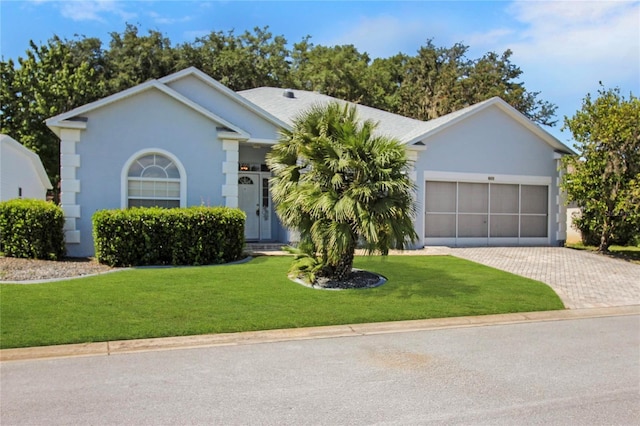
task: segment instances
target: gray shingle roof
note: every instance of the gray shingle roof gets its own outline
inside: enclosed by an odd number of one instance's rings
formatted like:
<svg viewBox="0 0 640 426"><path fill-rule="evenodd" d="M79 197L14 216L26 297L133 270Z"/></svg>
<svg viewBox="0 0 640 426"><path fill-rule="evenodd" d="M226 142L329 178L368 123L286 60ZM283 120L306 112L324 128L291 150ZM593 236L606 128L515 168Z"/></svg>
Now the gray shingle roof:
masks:
<svg viewBox="0 0 640 426"><path fill-rule="evenodd" d="M497 107L514 118L545 141L559 152L568 153L574 153L571 149L567 147L545 130L527 118L500 98L495 97L429 121L422 121L358 104L345 101L318 93L301 90L293 90L294 98L284 96L285 89L269 87L262 87L236 92L241 96L289 125L299 116L314 105L325 105L332 102L355 105L360 119L371 120L378 123L377 134L397 138L403 143L411 145L424 140L430 136L481 110L491 106Z"/></svg>
<svg viewBox="0 0 640 426"><path fill-rule="evenodd" d="M238 92L238 94L290 125L300 115L315 105L325 105L331 102L355 105L357 109L358 117L364 120L371 120L378 123L377 132L379 134L397 138L402 142L408 143L414 139L413 135L422 135L432 127L431 122L426 122L391 113L362 105L352 103L314 92L299 90L294 90L294 98L283 97L284 89L269 87L257 88Z"/></svg>

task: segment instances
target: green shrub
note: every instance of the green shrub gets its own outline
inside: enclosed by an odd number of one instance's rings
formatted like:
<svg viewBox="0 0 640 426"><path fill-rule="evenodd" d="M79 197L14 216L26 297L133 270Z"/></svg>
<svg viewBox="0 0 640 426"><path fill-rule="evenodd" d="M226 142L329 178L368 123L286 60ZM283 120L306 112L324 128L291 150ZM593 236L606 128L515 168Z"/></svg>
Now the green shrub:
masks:
<svg viewBox="0 0 640 426"><path fill-rule="evenodd" d="M222 207L191 207L176 209L148 208L133 208L125 210L104 210L96 212L93 216L93 233L96 256L99 262L114 266L170 265L199 265L224 263L236 260L241 257L244 244L244 232L245 214L241 210Z"/></svg>
<svg viewBox="0 0 640 426"><path fill-rule="evenodd" d="M581 233L582 237L582 241L585 245L594 246L599 246L602 232L602 226L596 218L596 214L583 209L579 218L574 219L574 223L576 227ZM640 241L639 224L634 221L631 215L627 219L616 221L616 226L611 233L609 243L611 245L619 245L623 246L630 245L636 245Z"/></svg>
<svg viewBox="0 0 640 426"><path fill-rule="evenodd" d="M34 199L16 199L0 202L0 252L9 257L44 259L51 260L57 260L63 257L65 253L64 232L64 214L62 209L53 203Z"/></svg>

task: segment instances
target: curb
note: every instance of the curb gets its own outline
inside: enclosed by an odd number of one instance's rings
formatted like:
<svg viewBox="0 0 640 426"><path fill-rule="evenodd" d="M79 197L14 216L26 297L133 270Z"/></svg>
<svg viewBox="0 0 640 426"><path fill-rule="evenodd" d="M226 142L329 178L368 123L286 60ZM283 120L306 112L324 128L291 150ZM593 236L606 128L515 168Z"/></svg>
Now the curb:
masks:
<svg viewBox="0 0 640 426"><path fill-rule="evenodd" d="M286 329L173 337L112 341L92 343L9 349L0 350L0 362L35 360L89 356L106 356L130 353L225 346L244 345L325 338L352 337L393 333L422 331L525 323L635 315L640 315L640 305L630 306L503 314L402 321Z"/></svg>

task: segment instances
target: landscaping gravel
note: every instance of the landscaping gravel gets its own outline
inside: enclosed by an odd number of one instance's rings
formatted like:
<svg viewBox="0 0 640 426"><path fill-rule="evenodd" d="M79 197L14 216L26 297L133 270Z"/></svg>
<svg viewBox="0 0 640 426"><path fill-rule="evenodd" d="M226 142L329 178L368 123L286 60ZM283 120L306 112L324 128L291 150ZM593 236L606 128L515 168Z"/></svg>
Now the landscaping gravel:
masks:
<svg viewBox="0 0 640 426"><path fill-rule="evenodd" d="M54 261L0 257L0 281L18 281L39 280L61 278L68 278L100 273L109 271L115 268L100 264L92 258L67 258L62 261Z"/></svg>

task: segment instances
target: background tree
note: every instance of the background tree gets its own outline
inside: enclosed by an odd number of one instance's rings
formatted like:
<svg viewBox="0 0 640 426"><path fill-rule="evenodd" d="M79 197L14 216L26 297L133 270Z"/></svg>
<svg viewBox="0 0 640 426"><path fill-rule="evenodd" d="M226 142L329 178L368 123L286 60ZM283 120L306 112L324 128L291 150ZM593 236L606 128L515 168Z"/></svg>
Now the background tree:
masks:
<svg viewBox="0 0 640 426"><path fill-rule="evenodd" d="M409 59L406 65L405 72L406 78L400 92L401 96L400 114L422 120L430 120L461 108L460 104L465 105L465 100L460 98L458 84L469 65L469 61L464 55L469 48L461 44L457 44L450 48L437 48L429 39L426 44L418 50L417 55Z"/></svg>
<svg viewBox="0 0 640 426"><path fill-rule="evenodd" d="M389 248L400 248L417 237L413 228L412 217L415 212L413 201L413 185L407 175L409 165L405 147L397 141L374 134L376 124L371 121L359 122L355 107L333 103L326 106L317 106L304 113L294 123L292 131L282 130L281 139L267 156L267 162L273 172L272 193L277 213L284 225L300 232L302 245L310 248L309 254L320 253L321 276L342 281L351 274L356 246L361 241L370 252L377 251L387 255Z"/></svg>
<svg viewBox="0 0 640 426"><path fill-rule="evenodd" d="M391 112L400 113L402 102L401 93L407 74L407 64L410 59L408 55L400 53L388 58L378 58L373 61L367 70L364 84L367 89L362 103L368 106Z"/></svg>
<svg viewBox="0 0 640 426"><path fill-rule="evenodd" d="M554 125L555 105L538 99L539 92L530 92L525 89L523 82L518 81L522 74L522 70L510 62L511 51L507 50L501 56L491 51L475 61L466 56L469 49L465 44L457 43L448 48L435 46L429 39L426 44L419 49L416 56L410 57L404 66L403 79L400 91L400 102L397 110L391 111L420 120L431 120L493 97L498 96L532 120L544 125Z"/></svg>
<svg viewBox="0 0 640 426"><path fill-rule="evenodd" d="M577 225L586 240L597 240L598 250L606 252L612 242L625 244L635 239L637 243L640 235L640 100L632 94L626 99L620 95L619 89L607 89L601 88L595 101L589 94L584 98L581 109L571 118L565 117L565 128L569 129L577 143L575 147L580 156L564 158L564 165L570 170L564 177L563 186L570 201L575 201L582 211L581 219L577 220Z"/></svg>
<svg viewBox="0 0 640 426"><path fill-rule="evenodd" d="M178 54L171 44L169 38L165 37L158 31L150 30L147 35L139 35L139 28L128 23L123 33L114 32L110 33L111 39L109 43L109 49L104 52L104 60L106 64L107 72L105 76L109 94L113 94L154 78L161 78L178 70Z"/></svg>
<svg viewBox="0 0 640 426"><path fill-rule="evenodd" d="M252 32L246 31L237 37L233 30L226 33L220 32L212 32L206 36L198 38L192 43L181 45L178 51L180 58L180 69L189 66L195 66L226 86L236 91L265 86L276 87L288 86L290 69L288 58L290 53L286 46L288 41L282 36L273 36L267 27L262 28L256 27Z"/></svg>
<svg viewBox="0 0 640 426"><path fill-rule="evenodd" d="M0 131L11 136L39 155L55 189L59 180L59 142L56 136L46 127L45 120L75 107L95 100L105 95L105 81L100 79L101 65L95 50L96 46L94 39L86 39L79 41L69 41L54 37L46 44L39 46L32 42L25 58L18 58L18 66L11 60L0 62L0 72L2 79L0 86Z"/></svg>
<svg viewBox="0 0 640 426"><path fill-rule="evenodd" d="M152 30L143 35L138 26L127 24L123 32L111 32L108 46L103 46L99 39L80 36L68 41L55 36L45 44L31 43L24 57L0 61L0 129L40 154L53 184L58 182L59 142L43 123L45 119L152 79L161 77L190 66L194 66L235 91L265 86L316 91L342 99L423 120L432 119L494 96L500 96L525 115L538 123L552 125L556 106L539 99L539 92L527 91L520 79L522 71L510 61L511 52L507 51L500 55L490 52L478 59L467 58L468 46L458 43L450 47L436 47L430 39L413 55L398 54L388 58L379 58L371 62L368 54L359 52L354 45L323 46L311 44L309 35L290 48L284 36L274 36L265 26L237 35L233 32L216 32L176 46L163 33Z"/></svg>
<svg viewBox="0 0 640 426"><path fill-rule="evenodd" d="M300 43L295 44L292 54L293 61L292 66L292 88L318 92L326 95L353 102L362 102L366 95L367 89L365 85L367 71L370 59L366 53L361 53L352 45L340 45L331 47L321 46L314 46L307 38Z"/></svg>

